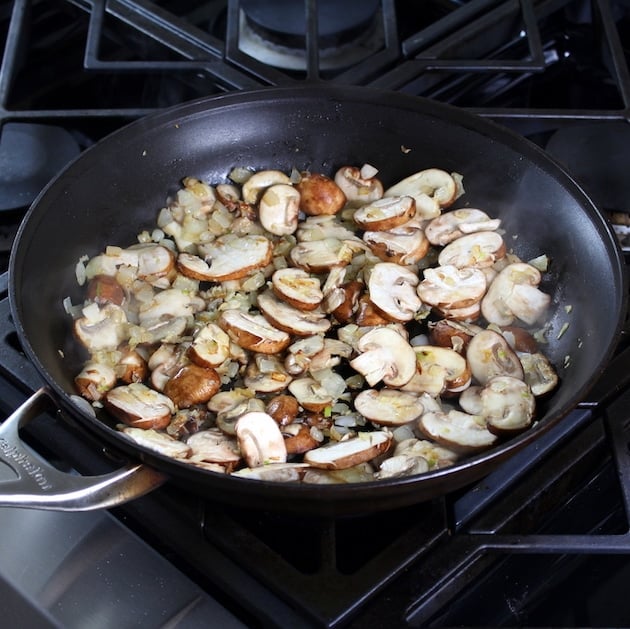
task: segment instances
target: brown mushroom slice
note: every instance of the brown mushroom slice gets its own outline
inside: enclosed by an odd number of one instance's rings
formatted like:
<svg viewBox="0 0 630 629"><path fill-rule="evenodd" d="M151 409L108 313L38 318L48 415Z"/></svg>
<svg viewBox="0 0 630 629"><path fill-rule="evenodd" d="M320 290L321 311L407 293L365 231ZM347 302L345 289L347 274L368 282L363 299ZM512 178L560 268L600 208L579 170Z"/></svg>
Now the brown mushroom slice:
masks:
<svg viewBox="0 0 630 629"><path fill-rule="evenodd" d="M273 245L265 236L256 234L248 234L241 236L230 235L220 236L211 243L200 246L199 250L203 257L183 252L178 255L177 262L177 267L182 274L188 277L204 281L221 282L221 281L241 279L247 276L257 269L263 268L271 262L273 254Z"/></svg>
<svg viewBox="0 0 630 629"><path fill-rule="evenodd" d="M113 416L130 426L137 428L161 430L167 427L171 420L171 416L175 411L175 405L169 397L150 388L142 383L132 383L128 385L116 387L107 392L103 400L106 408Z"/></svg>
<svg viewBox="0 0 630 629"><path fill-rule="evenodd" d="M145 429L128 426L121 426L117 429L139 445L155 451L163 455L178 459L182 459L187 460L193 450L186 444L181 441L176 439L165 433L152 429Z"/></svg>
<svg viewBox="0 0 630 629"><path fill-rule="evenodd" d="M254 468L272 463L286 463L287 454L283 436L278 425L272 417L266 413L253 411L242 415L236 423L235 430L240 450L249 468Z"/></svg>
<svg viewBox="0 0 630 629"><path fill-rule="evenodd" d="M364 294L359 297L354 318L355 324L363 328L364 327L368 327L383 326L391 323L391 318L384 315L371 301L368 294Z"/></svg>
<svg viewBox="0 0 630 629"><path fill-rule="evenodd" d="M338 169L334 176L334 180L346 197L348 207L360 207L366 204L380 199L383 195L384 189L380 180L374 176L378 173L364 172L368 169L361 169L355 166L345 166ZM364 176L367 174L371 176Z"/></svg>
<svg viewBox="0 0 630 629"><path fill-rule="evenodd" d="M276 270L272 276L272 290L276 296L293 307L302 310L314 310L319 306L323 298L323 295L319 278L311 275L302 269L289 267Z"/></svg>
<svg viewBox="0 0 630 629"><path fill-rule="evenodd" d="M423 414L418 422L418 427L426 436L440 444L463 452L480 450L492 446L497 440L498 436L488 430L485 419L478 415L472 415L456 410L452 410L447 413L441 412L431 412Z"/></svg>
<svg viewBox="0 0 630 629"><path fill-rule="evenodd" d="M489 329L477 333L470 341L466 351L466 358L471 370L473 378L480 384L485 385L492 378L499 375L506 375L515 377L524 380L524 373L522 365L516 353L512 350L507 341L501 334Z"/></svg>
<svg viewBox="0 0 630 629"><path fill-rule="evenodd" d="M531 332L521 327L515 325L501 326L501 332L513 349L518 353L520 352L534 354L539 351L539 347L538 342Z"/></svg>
<svg viewBox="0 0 630 629"><path fill-rule="evenodd" d="M91 401L96 401L101 400L106 393L116 385L117 379L116 372L111 366L93 361L87 361L74 379L75 386L81 396Z"/></svg>
<svg viewBox="0 0 630 629"><path fill-rule="evenodd" d="M282 427L281 431L285 439L285 445L288 455L302 454L321 445L322 438L316 438L314 429L303 423L295 422Z"/></svg>
<svg viewBox="0 0 630 629"><path fill-rule="evenodd" d="M541 319L546 312L551 301L551 297L537 288L542 278L539 270L527 263L517 262L505 266L491 283L486 294L481 303L483 315L489 323L493 323L500 326L509 326L517 318L528 324L532 325Z"/></svg>
<svg viewBox="0 0 630 629"><path fill-rule="evenodd" d="M421 229L413 229L406 233L397 233L395 229L387 231L367 231L363 234L363 238L377 257L383 261L404 265L413 265L425 257L428 251L430 244Z"/></svg>
<svg viewBox="0 0 630 629"><path fill-rule="evenodd" d="M465 350L470 339L483 328L475 324L449 319L441 319L438 321L428 323L428 334L431 344L450 348L461 353Z"/></svg>
<svg viewBox="0 0 630 629"><path fill-rule="evenodd" d="M424 269L424 278L417 287L417 294L424 303L443 309L455 309L466 308L479 302L485 294L487 287L485 274L480 270L473 268L460 268L450 265Z"/></svg>
<svg viewBox="0 0 630 629"><path fill-rule="evenodd" d="M400 478L407 477L423 473L429 471L429 464L425 458L419 455L403 454L399 454L387 458L380 464L379 469L375 474L375 479L381 480L391 478Z"/></svg>
<svg viewBox="0 0 630 629"><path fill-rule="evenodd" d="M128 324L125 310L116 304L108 303L102 307L94 303L83 309L83 316L74 321L73 328L75 335L87 350L91 353L103 350L114 350L127 338Z"/></svg>
<svg viewBox="0 0 630 629"><path fill-rule="evenodd" d="M326 317L325 313L318 311L301 311L280 300L270 290L258 295L257 304L262 313L273 326L290 334L294 334L298 336L307 336L323 334L329 330L331 323Z"/></svg>
<svg viewBox="0 0 630 629"><path fill-rule="evenodd" d="M292 395L282 394L273 397L268 401L264 409L280 426L284 426L293 423L297 417L299 412L299 405L297 399Z"/></svg>
<svg viewBox="0 0 630 629"><path fill-rule="evenodd" d="M192 362L202 367L218 367L230 357L230 337L217 323L207 323L195 333L193 340L187 351L187 355Z"/></svg>
<svg viewBox="0 0 630 629"><path fill-rule="evenodd" d="M450 206L457 198L458 192L457 183L453 176L445 171L435 168L430 168L415 173L405 178L385 191L384 196L388 197L393 196L409 195L415 199L417 214L426 219L434 218L440 214L441 208Z"/></svg>
<svg viewBox="0 0 630 629"><path fill-rule="evenodd" d="M241 462L241 456L236 438L226 434L221 430L214 428L199 431L191 435L186 439L186 443L191 449L191 453L190 457L196 461L200 461L219 464L225 467L226 471L230 472Z"/></svg>
<svg viewBox="0 0 630 629"><path fill-rule="evenodd" d="M549 360L543 353L539 352L530 353L522 352L517 352L517 355L523 367L524 373L524 380L529 386L533 394L537 397L547 394L557 386L559 381L558 374Z"/></svg>
<svg viewBox="0 0 630 629"><path fill-rule="evenodd" d="M143 356L136 350L126 347L121 349L121 355L116 365L116 374L118 379L127 384L134 382L140 382L145 380L149 374L149 370L147 362Z"/></svg>
<svg viewBox="0 0 630 629"><path fill-rule="evenodd" d="M260 467L250 468L243 468L232 473L232 476L253 480L257 480L269 482L299 482L302 478L309 465L302 463L270 463Z"/></svg>
<svg viewBox="0 0 630 629"><path fill-rule="evenodd" d="M363 416L375 424L386 426L400 426L414 421L425 411L418 395L394 389L383 388L379 390L367 389L359 393L354 400L355 409Z"/></svg>
<svg viewBox="0 0 630 629"><path fill-rule="evenodd" d="M478 320L481 314L481 304L477 302L462 308L444 308L434 307L434 311L439 315L446 319L468 323L472 323Z"/></svg>
<svg viewBox="0 0 630 629"><path fill-rule="evenodd" d="M352 438L337 442L330 442L318 448L311 450L304 455L304 462L314 467L324 469L347 469L371 460L388 451L392 442L392 436L390 432L384 431L372 431L359 434Z"/></svg>
<svg viewBox="0 0 630 629"><path fill-rule="evenodd" d="M218 374L213 368L205 367L193 363L183 367L164 384L163 393L168 396L178 408L188 408L197 404L207 403L218 391L221 385L221 381Z"/></svg>
<svg viewBox="0 0 630 629"><path fill-rule="evenodd" d="M482 415L486 421L489 430L498 435L502 435L521 431L531 426L534 417L536 404L534 396L529 386L522 380L508 376L496 376L488 381L480 394L482 405Z"/></svg>
<svg viewBox="0 0 630 629"><path fill-rule="evenodd" d="M391 387L400 387L409 382L417 370L416 355L413 347L399 333L388 327L376 327L365 334L357 341L357 349L360 354L350 361L350 366L362 375L371 387L381 381Z"/></svg>
<svg viewBox="0 0 630 629"><path fill-rule="evenodd" d="M246 349L260 353L275 354L285 349L291 343L291 337L285 332L273 326L263 315L248 313L235 309L229 309L222 312L217 322L220 327L224 330L237 345Z"/></svg>
<svg viewBox="0 0 630 629"><path fill-rule="evenodd" d="M506 247L502 236L498 232L490 231L483 231L465 235L453 241L444 247L438 256L438 263L442 266L453 265L459 268L472 267L480 269L490 267L498 260L502 259L506 253Z"/></svg>
<svg viewBox="0 0 630 629"><path fill-rule="evenodd" d="M290 261L293 265L311 273L325 273L338 266L347 266L351 261L356 250L356 245L347 240L340 240L336 238L327 238L319 240L301 242L291 249L289 256Z"/></svg>
<svg viewBox="0 0 630 629"><path fill-rule="evenodd" d="M123 288L119 282L113 277L108 275L100 274L90 278L87 286L86 299L95 302L100 305L104 305L107 303L112 303L119 306L125 301L125 293Z"/></svg>
<svg viewBox="0 0 630 629"><path fill-rule="evenodd" d="M365 288L363 282L356 280L352 280L341 285L338 289L341 298L338 300L338 304L332 309L331 313L338 322L342 324L347 323L352 320L359 307L360 299ZM326 312L329 312L328 308L324 308Z"/></svg>
<svg viewBox="0 0 630 629"><path fill-rule="evenodd" d="M301 174L300 181L294 185L300 196L300 208L307 216L328 215L334 215L345 206L346 196L334 180L327 176L319 173L310 173L306 172Z"/></svg>
<svg viewBox="0 0 630 629"><path fill-rule="evenodd" d="M500 226L501 220L497 218L490 218L486 213L481 210L472 208L464 208L446 212L431 220L427 225L425 229L425 234L430 243L439 246L444 246L461 236L479 231L496 231Z"/></svg>
<svg viewBox="0 0 630 629"><path fill-rule="evenodd" d="M311 377L302 377L292 381L287 388L290 392L304 409L314 412L321 412L332 405L334 401L332 396L320 382Z"/></svg>
<svg viewBox="0 0 630 629"><path fill-rule="evenodd" d="M411 321L423 305L416 293L416 287L420 281L415 273L409 269L393 263L381 262L374 265L368 280L368 291L370 300L378 309L382 313L392 321L404 322Z"/></svg>
<svg viewBox="0 0 630 629"><path fill-rule="evenodd" d="M354 212L353 219L358 226L363 229L373 231L386 231L401 225L410 220L415 214L415 202L413 198L409 196L391 196L393 197L382 198L359 208Z"/></svg>
<svg viewBox="0 0 630 629"><path fill-rule="evenodd" d="M281 184L291 185L290 177L278 170L274 170L270 169L257 172L250 176L242 185L242 197L246 204L254 205L258 203L265 190L274 185Z"/></svg>
<svg viewBox="0 0 630 629"><path fill-rule="evenodd" d="M300 200L300 193L293 186L286 184L276 184L266 189L260 200L258 208L258 215L260 222L264 229L273 234L280 236L294 233L297 229Z"/></svg>
<svg viewBox="0 0 630 629"><path fill-rule="evenodd" d="M414 347L417 360L418 373L415 377L415 386L420 387L427 393L434 395L439 395L447 392L452 393L460 392L469 386L471 381L471 371L465 358L453 349L437 346L424 345Z"/></svg>

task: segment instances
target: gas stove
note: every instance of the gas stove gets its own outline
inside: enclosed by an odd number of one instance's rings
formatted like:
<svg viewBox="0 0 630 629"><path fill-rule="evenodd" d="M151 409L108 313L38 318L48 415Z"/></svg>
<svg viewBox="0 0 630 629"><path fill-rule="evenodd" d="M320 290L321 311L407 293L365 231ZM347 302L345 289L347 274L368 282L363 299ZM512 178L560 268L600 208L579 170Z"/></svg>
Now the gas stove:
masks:
<svg viewBox="0 0 630 629"><path fill-rule="evenodd" d="M613 362L580 406L548 433L477 484L427 503L367 516L323 518L280 515L210 503L167 484L144 497L106 512L74 513L0 508L0 589L8 625L47 627L124 626L329 627L630 626L630 602L625 594L630 562L629 512L630 349L625 331ZM624 158L629 149L630 91L630 6L623 1L430 0L419 13L410 3L387 0L344 3L343 16L335 1L255 1L159 2L123 0L17 1L0 5L0 22L5 44L0 76L0 164L0 250L5 270L13 235L29 203L63 165L113 130L150 112L202 96L312 81L366 85L406 92L459 106L504 125L534 141L566 166L613 222L622 240L630 224ZM28 444L62 469L92 475L116 469L121 461L73 424L44 413L24 431ZM5 275L0 276L0 408L5 417L43 382L21 351L8 309Z"/></svg>

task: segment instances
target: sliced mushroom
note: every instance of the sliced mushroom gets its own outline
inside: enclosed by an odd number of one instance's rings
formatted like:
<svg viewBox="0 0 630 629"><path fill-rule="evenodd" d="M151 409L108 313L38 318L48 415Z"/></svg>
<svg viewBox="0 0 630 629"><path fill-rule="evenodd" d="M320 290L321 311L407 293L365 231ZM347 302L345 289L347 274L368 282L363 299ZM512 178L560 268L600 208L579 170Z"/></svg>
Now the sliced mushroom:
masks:
<svg viewBox="0 0 630 629"><path fill-rule="evenodd" d="M418 422L418 427L428 438L457 451L474 451L489 447L496 442L497 436L488 430L485 419L478 415L472 415L456 410L452 410L447 413L441 412L431 412L423 414Z"/></svg>
<svg viewBox="0 0 630 629"><path fill-rule="evenodd" d="M302 478L309 465L301 463L271 463L260 467L250 468L242 468L231 474L235 476L252 480L257 480L269 482L299 482Z"/></svg>
<svg viewBox="0 0 630 629"><path fill-rule="evenodd" d="M364 462L357 465L342 469L320 469L312 466L308 466L304 473L302 480L303 484L334 485L367 482L374 480L374 473L370 462Z"/></svg>
<svg viewBox="0 0 630 629"><path fill-rule="evenodd" d="M254 468L272 463L286 463L287 454L283 436L278 425L271 416L263 412L250 412L241 416L237 422L235 428L240 451L249 467Z"/></svg>
<svg viewBox="0 0 630 629"><path fill-rule="evenodd" d="M205 308L205 304L204 300L186 290L177 288L171 288L156 293L151 300L141 304L138 314L140 326L146 329L156 326L158 329L169 321L180 317L188 318Z"/></svg>
<svg viewBox="0 0 630 629"><path fill-rule="evenodd" d="M261 198L259 204L259 219L263 227L271 233L280 236L288 234L292 234L296 231L298 224L298 217L300 201L300 194L297 189L290 185L286 184L276 184L266 189Z"/></svg>
<svg viewBox="0 0 630 629"><path fill-rule="evenodd" d="M379 390L367 389L358 394L354 401L354 406L358 412L373 423L385 426L400 426L414 421L425 411L418 395L394 389L383 388Z"/></svg>
<svg viewBox="0 0 630 629"><path fill-rule="evenodd" d="M271 325L265 317L258 314L246 313L236 309L229 309L222 312L217 322L220 327L225 331L236 344L246 349L260 353L275 354L285 349L291 341L289 334Z"/></svg>
<svg viewBox="0 0 630 629"><path fill-rule="evenodd" d="M256 393L276 393L282 391L288 387L292 380L292 376L285 370L281 357L265 354L256 354L253 359L248 364L245 373L244 382L245 386Z"/></svg>
<svg viewBox="0 0 630 629"><path fill-rule="evenodd" d="M163 432L152 429L145 429L128 426L119 426L119 431L126 435L136 443L166 456L178 459L188 459L192 451L188 445L178 440Z"/></svg>
<svg viewBox="0 0 630 629"><path fill-rule="evenodd" d="M410 230L406 233L397 233L396 228L388 231L366 231L363 235L363 239L370 247L373 253L382 261L391 262L402 265L413 265L425 257L429 249L430 244L421 228Z"/></svg>
<svg viewBox="0 0 630 629"><path fill-rule="evenodd" d="M535 398L529 386L520 379L507 376L497 376L490 379L480 393L482 405L482 415L487 422L488 430L498 435L502 435L521 431L531 426L535 412Z"/></svg>
<svg viewBox="0 0 630 629"><path fill-rule="evenodd" d="M114 369L108 365L92 361L88 361L77 375L74 380L75 385L80 395L91 401L96 401L101 400L106 393L116 385L117 379L116 373Z"/></svg>
<svg viewBox="0 0 630 629"><path fill-rule="evenodd" d="M383 196L383 186L380 180L376 176L377 172L364 172L368 169L360 169L355 166L345 166L338 169L335 175L334 180L343 192L346 198L348 207L359 207L379 199Z"/></svg>
<svg viewBox="0 0 630 629"><path fill-rule="evenodd" d="M346 200L345 195L335 181L325 175L317 173L302 173L300 180L295 186L301 198L300 203L300 208L305 214L311 216L316 215L331 215L335 214L344 207Z"/></svg>
<svg viewBox="0 0 630 629"><path fill-rule="evenodd" d="M466 357L474 379L480 384L485 386L490 379L499 375L506 375L515 377L524 380L524 372L519 358L502 335L490 329L486 329L478 333L470 340L466 352Z"/></svg>
<svg viewBox="0 0 630 629"><path fill-rule="evenodd" d="M178 408L188 408L197 404L203 404L209 401L218 391L221 385L221 381L219 376L213 368L203 367L195 364L191 364L181 368L175 375L168 380L164 386L163 392L171 399Z"/></svg>
<svg viewBox="0 0 630 629"><path fill-rule="evenodd" d="M431 344L450 348L461 353L466 349L468 343L473 336L484 328L474 324L448 319L442 319L428 324L429 331L428 333Z"/></svg>
<svg viewBox="0 0 630 629"><path fill-rule="evenodd" d="M416 287L420 281L415 273L409 269L393 263L380 262L373 266L368 282L368 291L371 302L387 317L393 321L405 322L412 320L423 304L416 293Z"/></svg>
<svg viewBox="0 0 630 629"><path fill-rule="evenodd" d="M373 386L382 380L387 385L391 387L400 387L406 384L417 371L416 354L414 349L402 336L392 329L387 327L377 327L364 334L359 340L357 344L359 355L350 361L350 366L363 375L369 385Z"/></svg>
<svg viewBox="0 0 630 629"><path fill-rule="evenodd" d="M520 352L534 354L539 351L539 347L538 342L534 336L528 331L521 327L514 325L510 325L501 327L501 332L511 346L517 353Z"/></svg>
<svg viewBox="0 0 630 629"><path fill-rule="evenodd" d="M414 376L413 385L414 390L428 393L435 396L443 394L460 392L469 386L471 381L471 371L465 358L453 349L437 346L426 345L413 347L417 358L418 373Z"/></svg>
<svg viewBox="0 0 630 629"><path fill-rule="evenodd" d="M195 333L193 340L187 351L187 355L192 362L202 367L217 367L230 357L230 337L220 326L214 323L207 323Z"/></svg>
<svg viewBox="0 0 630 629"><path fill-rule="evenodd" d="M316 431L304 423L296 422L282 427L281 431L285 439L285 446L289 455L303 454L321 445L323 436L318 439L316 435Z"/></svg>
<svg viewBox="0 0 630 629"><path fill-rule="evenodd" d="M485 274L480 270L473 268L461 268L451 265L424 269L424 278L419 284L417 288L418 295L423 302L441 309L455 309L466 308L479 302L485 294L487 287Z"/></svg>
<svg viewBox="0 0 630 629"><path fill-rule="evenodd" d="M380 464L379 469L375 474L375 479L399 478L411 476L429 471L429 464L425 458L418 455L416 456L408 454L399 454L387 458Z"/></svg>
<svg viewBox="0 0 630 629"><path fill-rule="evenodd" d="M321 412L332 405L334 401L332 396L320 382L311 377L301 377L291 382L288 388L291 393L303 408L309 411L317 412Z"/></svg>
<svg viewBox="0 0 630 629"><path fill-rule="evenodd" d="M330 312L339 323L343 324L351 321L358 309L360 298L363 293L365 287L362 281L354 280L343 284L338 289L341 297L336 305Z"/></svg>
<svg viewBox="0 0 630 629"><path fill-rule="evenodd" d="M539 270L526 263L518 262L507 265L490 284L488 291L482 302L482 313L488 322L501 326L509 326L517 318L529 325L532 325L541 319L547 311L552 297L537 288L542 278Z"/></svg>
<svg viewBox="0 0 630 629"><path fill-rule="evenodd" d="M208 409L216 413L216 424L218 428L228 435L235 435L235 424L239 417L247 412L254 411L265 411L265 405L263 401L255 396L255 392L249 389L238 388L219 392L213 396L207 405Z"/></svg>
<svg viewBox="0 0 630 629"><path fill-rule="evenodd" d="M498 260L502 259L505 255L506 251L505 243L502 237L498 232L490 231L483 231L465 235L453 241L444 247L437 258L440 266L453 265L459 268L471 267L480 268L490 267Z"/></svg>
<svg viewBox="0 0 630 629"><path fill-rule="evenodd" d="M139 352L129 347L124 347L121 352L116 367L116 375L118 379L127 384L134 382L141 382L145 380L149 373L147 362Z"/></svg>
<svg viewBox="0 0 630 629"><path fill-rule="evenodd" d="M418 439L414 437L398 442L394 450L394 455L420 456L426 460L430 469L440 469L452 465L459 459L460 455L455 450L439 445L434 442L424 439Z"/></svg>
<svg viewBox="0 0 630 629"><path fill-rule="evenodd" d="M222 281L240 279L248 276L254 270L263 268L271 262L273 253L273 245L265 236L254 234L245 235L239 237L232 234L225 236L220 236L211 243L199 247L203 257L183 252L178 255L177 262L177 267L182 274L188 277L205 281Z"/></svg>
<svg viewBox="0 0 630 629"><path fill-rule="evenodd" d="M391 323L391 317L385 316L383 312L374 305L367 294L363 294L359 298L354 318L355 324L363 328L366 327L382 326Z"/></svg>
<svg viewBox="0 0 630 629"><path fill-rule="evenodd" d="M390 448L392 441L391 433L384 431L374 431L361 433L356 437L338 442L330 442L318 448L311 450L304 455L304 462L316 468L329 469L347 469L371 460L384 453Z"/></svg>
<svg viewBox="0 0 630 629"><path fill-rule="evenodd" d="M241 460L241 454L235 437L225 434L220 429L212 428L207 430L203 430L191 435L187 438L186 443L191 449L190 456L192 460L219 464L225 467L227 472L231 472L238 465Z"/></svg>
<svg viewBox="0 0 630 629"><path fill-rule="evenodd" d="M299 411L299 405L297 399L292 395L282 394L272 397L267 403L265 407L265 412L269 414L280 426L284 426L294 422L298 415Z"/></svg>
<svg viewBox="0 0 630 629"><path fill-rule="evenodd" d="M123 288L115 278L108 275L100 274L91 278L88 283L86 295L87 300L95 302L100 305L108 303L112 303L119 306L125 301L125 293Z"/></svg>
<svg viewBox="0 0 630 629"><path fill-rule="evenodd" d="M348 240L358 240L354 230L349 228L334 215L321 215L319 216L309 216L304 220L299 223L296 235L299 242L309 242L331 238L341 241Z"/></svg>
<svg viewBox="0 0 630 629"><path fill-rule="evenodd" d="M175 410L175 405L169 397L152 389L141 383L132 383L132 384L116 387L107 392L103 400L106 407L112 415L126 424L136 428L151 429L162 430L168 425Z"/></svg>
<svg viewBox="0 0 630 629"><path fill-rule="evenodd" d="M359 208L354 212L353 219L358 226L363 229L373 231L386 231L401 225L410 220L415 214L415 200L410 196L394 196L392 197L382 198Z"/></svg>
<svg viewBox="0 0 630 629"><path fill-rule="evenodd" d="M308 311L316 309L320 304L323 298L320 282L319 278L311 275L302 269L289 267L276 270L272 276L272 290L276 296L290 305L295 308Z"/></svg>
<svg viewBox="0 0 630 629"><path fill-rule="evenodd" d="M430 243L439 246L444 246L461 236L479 231L496 231L500 226L501 220L497 218L493 219L480 209L464 208L446 212L431 220L425 228L425 234Z"/></svg>
<svg viewBox="0 0 630 629"><path fill-rule="evenodd" d="M291 181L289 176L282 172L277 170L264 170L255 173L248 178L242 185L242 195L244 202L253 205L258 203L265 190L274 185L279 184L291 185Z"/></svg>
<svg viewBox="0 0 630 629"><path fill-rule="evenodd" d="M322 311L303 311L293 307L277 298L271 290L258 295L257 304L262 313L273 326L290 334L294 334L298 336L308 336L326 333L332 324Z"/></svg>
<svg viewBox="0 0 630 629"><path fill-rule="evenodd" d="M101 307L94 303L83 309L83 316L75 320L73 328L76 336L87 350L92 353L102 350L110 350L115 349L127 338L128 326L125 310L119 306L109 303Z"/></svg>
<svg viewBox="0 0 630 629"><path fill-rule="evenodd" d="M533 394L538 397L547 394L557 386L559 381L558 374L549 360L543 353L539 352L530 353L520 352L516 353L523 367L525 381L529 386Z"/></svg>
<svg viewBox="0 0 630 629"><path fill-rule="evenodd" d="M303 242L296 245L291 251L289 255L289 259L293 265L311 273L325 273L329 271L334 267L345 266L351 262L355 252L357 249L357 245L351 241L334 238L325 238L325 239Z"/></svg>
<svg viewBox="0 0 630 629"><path fill-rule="evenodd" d="M447 207L453 203L457 197L458 191L458 186L452 175L440 169L430 168L415 173L407 177L385 191L384 197L407 195L412 196L415 200L417 214L426 219L433 218L439 215L442 207Z"/></svg>

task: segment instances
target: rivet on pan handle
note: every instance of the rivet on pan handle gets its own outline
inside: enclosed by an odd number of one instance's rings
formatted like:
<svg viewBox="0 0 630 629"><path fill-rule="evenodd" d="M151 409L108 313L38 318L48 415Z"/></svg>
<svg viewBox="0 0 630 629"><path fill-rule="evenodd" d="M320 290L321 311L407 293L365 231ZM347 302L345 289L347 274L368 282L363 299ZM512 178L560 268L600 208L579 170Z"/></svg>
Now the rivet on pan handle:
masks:
<svg viewBox="0 0 630 629"><path fill-rule="evenodd" d="M47 388L40 388L0 425L0 462L5 464L16 474L14 479L0 480L0 507L7 506L66 511L87 511L119 505L144 495L164 483L167 476L141 464L130 465L108 474L95 476L82 476L59 471L25 445L19 437L19 429L44 411L56 406L53 397Z"/></svg>

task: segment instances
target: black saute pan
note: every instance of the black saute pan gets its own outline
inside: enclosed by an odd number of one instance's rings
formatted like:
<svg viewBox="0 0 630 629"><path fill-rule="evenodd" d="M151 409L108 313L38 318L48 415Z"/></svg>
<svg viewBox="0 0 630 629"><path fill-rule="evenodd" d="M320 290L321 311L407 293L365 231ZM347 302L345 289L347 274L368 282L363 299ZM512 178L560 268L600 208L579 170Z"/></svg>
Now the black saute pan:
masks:
<svg viewBox="0 0 630 629"><path fill-rule="evenodd" d="M613 233L596 208L571 177L534 145L501 127L457 109L407 95L360 88L315 85L237 93L192 102L137 121L84 152L41 193L26 216L16 240L10 262L10 307L23 348L47 384L51 398L91 435L135 462L113 479L87 478L80 488L68 489L15 444L18 423L27 421L20 409L0 438L0 453L34 489L9 489L3 503L63 509L87 509L127 500L168 479L205 497L252 507L315 514L346 514L387 509L427 500L478 480L519 449L532 442L560 420L583 398L611 357L626 309L626 284L624 265ZM106 416L93 417L73 403L73 379L83 358L70 334L70 322L62 303L67 296L76 304L84 298L75 278L75 265L81 256L96 254L108 244L132 245L138 232L155 224L157 212L184 176L194 176L214 183L223 181L234 166L307 170L332 174L342 164L374 164L386 186L423 168L436 167L463 174L466 193L457 203L478 207L501 218L515 252L525 259L547 253L551 261L549 280L543 288L553 294L547 352L560 374L561 386L539 409L536 426L516 437L452 467L408 478L341 486L288 485L241 479L194 468L133 444L114 429L114 422ZM47 395L40 394L29 406L38 409Z"/></svg>

